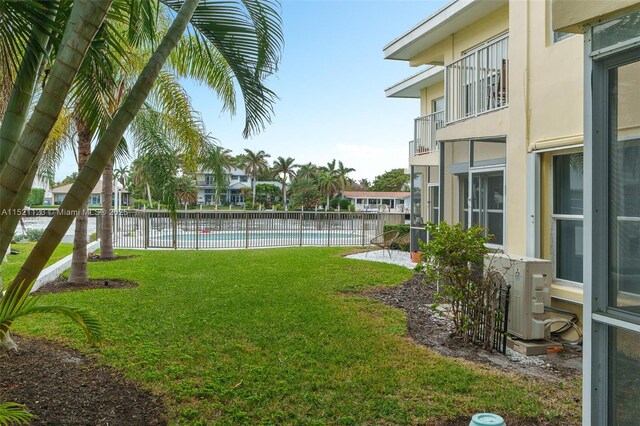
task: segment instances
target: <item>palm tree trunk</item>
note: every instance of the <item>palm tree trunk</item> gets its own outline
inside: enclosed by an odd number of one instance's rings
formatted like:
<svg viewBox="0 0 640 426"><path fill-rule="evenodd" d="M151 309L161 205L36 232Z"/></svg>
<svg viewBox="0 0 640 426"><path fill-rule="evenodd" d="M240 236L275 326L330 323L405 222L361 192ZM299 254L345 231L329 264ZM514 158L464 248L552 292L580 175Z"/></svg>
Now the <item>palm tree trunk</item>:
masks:
<svg viewBox="0 0 640 426"><path fill-rule="evenodd" d="M36 84L44 58L44 51L42 47L49 45L49 34L34 27L34 32L28 42L26 51L18 70L2 121L0 128L0 170L4 167L14 147L20 138L26 124ZM48 9L49 17L55 16L57 9L52 7Z"/></svg>
<svg viewBox="0 0 640 426"><path fill-rule="evenodd" d="M285 211L288 211L287 197L286 178L283 181L283 194L284 192L283 198L283 202Z"/></svg>
<svg viewBox="0 0 640 426"><path fill-rule="evenodd" d="M153 208L151 192L149 183L148 182L144 185L146 185L147 194L150 207Z"/></svg>
<svg viewBox="0 0 640 426"><path fill-rule="evenodd" d="M75 224L74 241L71 266L69 277L69 282L79 284L85 284L89 282L88 273L87 252L88 202L86 200L76 215ZM78 169L80 173L88 161L91 154L91 145L92 133L84 120L77 118L75 119L78 137Z"/></svg>
<svg viewBox="0 0 640 426"><path fill-rule="evenodd" d="M60 207L61 210L75 210L81 207L88 198L93 188L97 183L108 160L113 157L116 148L127 128L146 99L171 51L177 44L185 30L200 0L185 0L167 33L147 64L126 99L101 137L86 165L79 174L69 193L64 199ZM35 280L57 246L71 223L73 217L65 215L56 215L52 220L7 290L7 297L23 301L15 306L21 306L29 293ZM9 329L10 323L6 322L0 327L0 337Z"/></svg>
<svg viewBox="0 0 640 426"><path fill-rule="evenodd" d="M76 75L91 43L102 23L113 0L76 0L73 5L57 55L56 60L49 74L46 85L32 114L0 174L0 208L19 208L14 203L25 181L57 119ZM11 236L15 230L4 226L7 216L0 216L0 232ZM1 234L0 239L5 237Z"/></svg>
<svg viewBox="0 0 640 426"><path fill-rule="evenodd" d="M100 258L110 259L114 258L113 247L113 220L112 209L113 187L113 159L107 163L107 164L103 173L102 180L102 206L103 212L101 229L97 231L101 237L100 248Z"/></svg>
<svg viewBox="0 0 640 426"><path fill-rule="evenodd" d="M256 176L252 177L252 204L255 209L256 188L255 186L255 182Z"/></svg>

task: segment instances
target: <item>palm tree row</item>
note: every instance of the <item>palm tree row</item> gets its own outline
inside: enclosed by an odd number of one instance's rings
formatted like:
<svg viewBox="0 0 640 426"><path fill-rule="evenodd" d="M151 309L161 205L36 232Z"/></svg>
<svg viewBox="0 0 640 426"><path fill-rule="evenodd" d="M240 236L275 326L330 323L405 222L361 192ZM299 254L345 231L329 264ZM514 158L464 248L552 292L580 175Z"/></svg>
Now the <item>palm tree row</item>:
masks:
<svg viewBox="0 0 640 426"><path fill-rule="evenodd" d="M92 131L93 149L60 207L62 212L80 210L114 155L132 121L147 105L153 88L163 76L163 66L172 61L171 54L181 42L205 52L209 59L206 64L191 66L184 57L175 58L180 73L190 69L205 74L218 57L242 92L245 110L245 137L258 131L269 121L275 96L264 84L264 80L277 69L282 43L281 24L277 7L269 0L239 0L221 3L204 0L160 0L164 7L173 11L161 41L150 45L149 55L141 60L140 72L134 72L120 99L113 99L120 87L118 78L94 79L88 83L104 82L107 90L98 92L90 85L76 93L75 88L82 76L81 70L88 64L102 76L119 76L114 67L124 66L117 58L125 57L130 46L143 43L146 35L164 31L153 13L161 7L154 1L101 0L47 1L34 0L30 2L0 1L0 16L12 17L0 21L0 72L4 87L11 87L11 92L0 97L2 114L0 129L0 208L10 211L19 211L26 201L46 144L70 100L75 107L100 105L97 98L111 92L108 104L114 108L90 109L81 117ZM100 324L85 311L57 306L40 306L29 294L34 282L75 217L61 214L54 217L15 277L0 298L0 336L4 348L11 347L8 332L15 318L31 313L54 312L66 314L82 326L91 341L100 339ZM0 252L5 252L17 225L16 215L0 216ZM192 41L181 41L186 30L197 35ZM227 88L218 92L221 98L229 94Z"/></svg>

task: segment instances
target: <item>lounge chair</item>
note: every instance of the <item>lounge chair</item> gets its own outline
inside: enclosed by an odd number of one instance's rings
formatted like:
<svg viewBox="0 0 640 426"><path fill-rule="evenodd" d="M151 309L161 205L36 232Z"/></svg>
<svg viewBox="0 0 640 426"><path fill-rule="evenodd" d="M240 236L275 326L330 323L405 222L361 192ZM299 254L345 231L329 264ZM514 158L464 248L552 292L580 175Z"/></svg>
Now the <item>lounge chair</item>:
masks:
<svg viewBox="0 0 640 426"><path fill-rule="evenodd" d="M394 231L388 231L374 237L370 242L371 244L381 248L384 252L385 248L389 253L390 258L391 256L391 246L395 241L399 234L399 231L392 230Z"/></svg>

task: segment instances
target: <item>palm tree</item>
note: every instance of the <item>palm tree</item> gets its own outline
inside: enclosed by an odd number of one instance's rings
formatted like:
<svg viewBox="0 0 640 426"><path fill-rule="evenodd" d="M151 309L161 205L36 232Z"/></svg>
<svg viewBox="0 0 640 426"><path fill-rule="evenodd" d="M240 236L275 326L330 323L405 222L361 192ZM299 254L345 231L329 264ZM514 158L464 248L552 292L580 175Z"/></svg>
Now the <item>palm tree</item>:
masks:
<svg viewBox="0 0 640 426"><path fill-rule="evenodd" d="M318 177L318 185L319 189L322 193L326 195L325 211L328 211L331 196L333 195L339 184L338 181L338 177L335 172L331 172L330 170L325 169L321 171Z"/></svg>
<svg viewBox="0 0 640 426"><path fill-rule="evenodd" d="M321 197L316 181L312 178L308 176L301 177L299 175L292 181L290 189L292 196L292 205L310 209L318 205Z"/></svg>
<svg viewBox="0 0 640 426"><path fill-rule="evenodd" d="M287 199L287 179L289 178L293 179L296 173L294 169L300 167L296 164L294 164L294 159L290 157L284 158L280 156L273 162L273 170L277 177L281 175L282 188L283 194L283 202L285 209L285 211L288 210Z"/></svg>
<svg viewBox="0 0 640 426"><path fill-rule="evenodd" d="M296 176L297 178L310 177L310 178L315 180L317 177L319 172L319 168L315 165L314 164L309 162L300 166L297 172Z"/></svg>
<svg viewBox="0 0 640 426"><path fill-rule="evenodd" d="M262 150L257 152L244 148L245 153L242 158L244 170L246 174L252 177L252 204L255 204L255 199L256 195L255 190L255 183L258 175L267 171L269 168L267 160L271 156Z"/></svg>
<svg viewBox="0 0 640 426"><path fill-rule="evenodd" d="M231 150L222 147L218 145L208 144L205 148L201 156L201 165L203 169L212 173L214 182L216 209L220 203L221 194L228 186L228 181L229 171L233 165L233 158L231 155Z"/></svg>
<svg viewBox="0 0 640 426"><path fill-rule="evenodd" d="M175 186L175 198L180 204L184 204L186 211L188 204L195 204L197 201L197 189L192 178L187 176L183 176L176 179L174 184Z"/></svg>
<svg viewBox="0 0 640 426"><path fill-rule="evenodd" d="M336 169L336 173L338 177L338 191L341 192L354 181L348 177L348 174L356 170L352 168L345 167L342 161L338 161L338 168Z"/></svg>
<svg viewBox="0 0 640 426"><path fill-rule="evenodd" d="M282 40L279 15L270 3L257 0L243 0L240 4L226 3L224 7L206 2L198 7L199 0L164 0L177 14L166 34L106 128L100 135L91 155L61 206L62 210L78 210L86 201L130 123L144 103L170 53L177 44L190 22L211 44L203 47L219 53L228 63L243 93L246 113L244 137L261 129L270 116L274 94L263 85L263 80L277 68ZM70 87L87 52L111 5L111 0L93 2L77 0L73 4L68 20L68 25L56 48L56 60L49 72L49 76L37 106L29 116L31 96L28 100L26 111L12 115L1 123L14 137L8 142L0 140L0 152L8 146L10 160L1 164L0 183L0 203L2 208L18 208L21 194L30 188L29 178L35 171L41 150L61 110ZM34 281L71 223L72 217L57 214L52 220L0 301L0 336L4 338L14 319L23 313L42 312L42 307L36 306L28 296ZM4 217L0 217L0 232L2 236L14 234ZM27 67L37 76L42 61L29 60ZM39 28L55 28L55 23L39 18ZM26 23L24 33L37 33ZM37 45L27 43L28 50L38 51ZM7 112L16 104L9 99ZM0 43L7 43L7 38L1 37ZM15 7L19 8L25 3L17 2ZM14 37L15 46L20 46Z"/></svg>

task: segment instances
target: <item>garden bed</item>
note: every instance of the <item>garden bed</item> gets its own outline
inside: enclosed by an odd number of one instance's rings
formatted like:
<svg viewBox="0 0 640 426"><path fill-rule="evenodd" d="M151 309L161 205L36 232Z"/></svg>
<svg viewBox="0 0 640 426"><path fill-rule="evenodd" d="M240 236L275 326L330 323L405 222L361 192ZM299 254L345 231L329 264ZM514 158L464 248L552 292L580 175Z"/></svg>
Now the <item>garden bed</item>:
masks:
<svg viewBox="0 0 640 426"><path fill-rule="evenodd" d="M35 425L51 425L55 424L76 425L162 425L167 424L164 406L160 398L141 388L136 384L125 379L121 373L110 367L98 365L90 358L77 351L60 344L36 338L13 337L19 348L0 357L0 391L3 401L12 401L25 404L28 410L38 418L31 423Z"/></svg>
<svg viewBox="0 0 640 426"><path fill-rule="evenodd" d="M451 356L477 362L487 363L504 370L537 377L545 380L556 381L568 378L577 378L581 377L582 358L581 347L566 345L560 353L528 357L508 349L506 356L496 352L490 353L470 344L465 344L461 338L451 337L454 330L453 321L445 315L440 315L431 308L436 290L435 284L425 283L424 274L415 274L412 278L401 285L396 287L389 287L367 290L367 295L388 305L402 309L407 314L408 330L411 337L418 343L447 356Z"/></svg>

